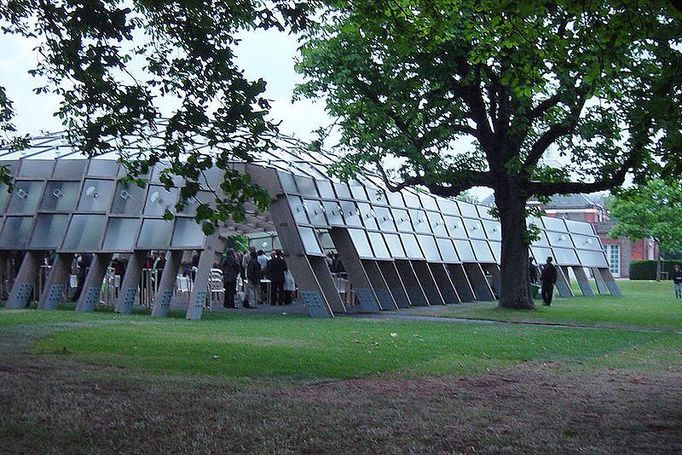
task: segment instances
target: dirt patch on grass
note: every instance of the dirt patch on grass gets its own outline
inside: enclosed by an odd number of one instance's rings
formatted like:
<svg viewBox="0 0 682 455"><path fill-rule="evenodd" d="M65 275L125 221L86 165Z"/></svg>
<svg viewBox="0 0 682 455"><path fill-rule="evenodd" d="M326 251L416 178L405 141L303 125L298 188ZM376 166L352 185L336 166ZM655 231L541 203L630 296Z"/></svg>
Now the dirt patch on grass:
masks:
<svg viewBox="0 0 682 455"><path fill-rule="evenodd" d="M682 373L674 371L652 373L602 369L592 372L553 364L531 363L474 377L377 378L308 383L279 380L222 380L213 378L152 375L119 368L93 367L76 364L66 356L33 356L27 354L0 361L0 445L6 453L311 453L682 453Z"/></svg>

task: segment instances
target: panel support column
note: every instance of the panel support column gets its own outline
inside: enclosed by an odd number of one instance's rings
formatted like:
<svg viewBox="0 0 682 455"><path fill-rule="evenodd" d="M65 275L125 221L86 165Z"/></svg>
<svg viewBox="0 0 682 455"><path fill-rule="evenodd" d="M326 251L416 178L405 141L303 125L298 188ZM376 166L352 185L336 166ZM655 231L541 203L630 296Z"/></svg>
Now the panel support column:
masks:
<svg viewBox="0 0 682 455"><path fill-rule="evenodd" d="M122 314L128 314L132 312L135 299L137 295L142 270L147 251L135 251L129 257L124 276L121 285L118 300L116 304L115 311Z"/></svg>
<svg viewBox="0 0 682 455"><path fill-rule="evenodd" d="M394 300L398 308L409 308L411 303L404 284L397 270L394 262L390 261L379 261L377 264L386 282Z"/></svg>
<svg viewBox="0 0 682 455"><path fill-rule="evenodd" d="M575 275L577 283L581 291L582 295L586 297L590 297L594 295L594 294L586 274L584 268L580 266L574 266L572 268Z"/></svg>
<svg viewBox="0 0 682 455"><path fill-rule="evenodd" d="M599 269L599 270L606 286L608 290L612 296L622 296L622 293L617 285L615 280L612 274L608 268Z"/></svg>
<svg viewBox="0 0 682 455"><path fill-rule="evenodd" d="M454 285L451 280L448 272L444 264L428 263L428 265L435 280L445 303L448 304L455 304L461 302Z"/></svg>
<svg viewBox="0 0 682 455"><path fill-rule="evenodd" d="M479 263L465 263L463 266L467 276L468 277L474 291L475 299L478 301L494 301L495 299L493 292Z"/></svg>
<svg viewBox="0 0 682 455"><path fill-rule="evenodd" d="M398 308L391 294L388 286L382 274L376 261L372 260L362 260L361 262L376 296L378 302L381 310L394 310Z"/></svg>
<svg viewBox="0 0 682 455"><path fill-rule="evenodd" d="M28 251L24 256L18 273L5 306L8 309L22 309L26 307L33 291L35 286L36 280L38 276L42 254L35 251Z"/></svg>
<svg viewBox="0 0 682 455"><path fill-rule="evenodd" d="M472 285L464 269L463 264L447 264L446 267L450 274L451 279L462 302L472 302L476 300Z"/></svg>
<svg viewBox="0 0 682 455"><path fill-rule="evenodd" d="M497 296L498 300L501 293L501 274L499 266L496 264L485 264L481 266L486 276L490 276L489 284L493 292L493 295Z"/></svg>
<svg viewBox="0 0 682 455"><path fill-rule="evenodd" d="M162 271L160 282L154 297L154 302L151 315L154 317L165 317L170 307L177 279L177 275L183 255L183 251L177 250L166 253L166 262ZM197 271L197 276L196 283L198 283L198 278L199 274ZM198 270L201 266L201 255L199 265ZM201 254L203 257L204 253L202 250ZM144 260L144 253L141 260ZM208 280L208 274L206 280Z"/></svg>
<svg viewBox="0 0 682 455"><path fill-rule="evenodd" d="M216 233L206 240L206 245L200 254L197 270L189 301L188 308L186 314L186 319L191 320L197 320L201 319L202 312L208 295L208 282L210 274L210 270L216 260L216 252L221 253L223 249L222 243ZM178 255L175 262L177 265L172 276L173 283L175 283L177 272L181 255ZM162 279L166 278L171 279L171 277L166 277L165 268ZM172 287L170 295L172 298Z"/></svg>
<svg viewBox="0 0 682 455"><path fill-rule="evenodd" d="M560 266L556 266L557 272L557 276L556 289L560 297L568 298L574 296L570 286L567 274L565 272L564 267Z"/></svg>
<svg viewBox="0 0 682 455"><path fill-rule="evenodd" d="M39 309L51 310L56 308L66 295L66 287L70 274L71 266L74 255L73 253L57 253L53 264L44 286L44 290L40 298Z"/></svg>
<svg viewBox="0 0 682 455"><path fill-rule="evenodd" d="M425 293L417 277L410 261L408 260L396 260L395 265L402 280L410 300L410 303L415 306L428 306L429 304Z"/></svg>
<svg viewBox="0 0 682 455"><path fill-rule="evenodd" d="M99 301L100 292L102 284L112 257L112 253L95 253L90 269L85 279L82 291L77 303L76 311L86 312L90 312L94 311L95 306Z"/></svg>
<svg viewBox="0 0 682 455"><path fill-rule="evenodd" d="M411 261L415 273L418 278L427 297L430 305L444 305L445 303L438 286L426 261Z"/></svg>

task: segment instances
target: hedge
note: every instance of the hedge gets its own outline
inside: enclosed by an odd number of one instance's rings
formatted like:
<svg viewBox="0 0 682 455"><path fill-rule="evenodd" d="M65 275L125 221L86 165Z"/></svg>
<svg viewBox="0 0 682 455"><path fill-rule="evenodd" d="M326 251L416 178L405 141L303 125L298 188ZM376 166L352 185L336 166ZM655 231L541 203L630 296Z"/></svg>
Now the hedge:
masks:
<svg viewBox="0 0 682 455"><path fill-rule="evenodd" d="M656 268L657 261L653 260L638 260L630 262L629 270L630 280L656 280ZM682 266L682 261L676 260L662 260L662 272L668 272L670 278L675 265L679 265Z"/></svg>

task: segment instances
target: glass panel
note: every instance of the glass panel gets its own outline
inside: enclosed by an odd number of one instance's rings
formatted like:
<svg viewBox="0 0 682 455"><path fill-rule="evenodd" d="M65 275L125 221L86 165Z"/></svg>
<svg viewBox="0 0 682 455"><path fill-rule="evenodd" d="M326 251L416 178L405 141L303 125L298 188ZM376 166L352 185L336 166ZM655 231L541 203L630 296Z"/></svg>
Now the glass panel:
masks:
<svg viewBox="0 0 682 455"><path fill-rule="evenodd" d="M374 252L374 256L378 259L391 259L391 255L385 242L383 237L380 233L370 232L368 234L371 246Z"/></svg>
<svg viewBox="0 0 682 455"><path fill-rule="evenodd" d="M564 247L568 247L572 248L573 246L571 239L569 234L563 233L551 232L547 231L546 234L549 240L550 245L553 246Z"/></svg>
<svg viewBox="0 0 682 455"><path fill-rule="evenodd" d="M457 201L457 206L458 204L462 216L473 218L477 218L479 217L478 212L475 205L461 201Z"/></svg>
<svg viewBox="0 0 682 455"><path fill-rule="evenodd" d="M344 226L345 223L341 214L341 209L340 205L336 202L323 202L323 206L325 211L325 214L330 225L335 226Z"/></svg>
<svg viewBox="0 0 682 455"><path fill-rule="evenodd" d="M69 215L50 215L42 214L37 216L37 219L31 242L31 247L38 248L54 249L60 247L64 239L69 220Z"/></svg>
<svg viewBox="0 0 682 455"><path fill-rule="evenodd" d="M491 263L496 261L489 246L487 242L482 240L472 240L471 243L475 253L476 257L479 262Z"/></svg>
<svg viewBox="0 0 682 455"><path fill-rule="evenodd" d="M89 161L89 165L87 175L90 176L99 176L116 177L118 170L118 162L111 160L93 159Z"/></svg>
<svg viewBox="0 0 682 455"><path fill-rule="evenodd" d="M421 201L421 205L426 209L438 211L439 210L438 206L434 197L429 195L424 194L420 194L419 197Z"/></svg>
<svg viewBox="0 0 682 455"><path fill-rule="evenodd" d="M448 215L460 215L460 212L458 208L456 202L442 198L437 198L437 202L441 212Z"/></svg>
<svg viewBox="0 0 682 455"><path fill-rule="evenodd" d="M293 176L289 173L278 171L277 173L284 193L298 193L298 192Z"/></svg>
<svg viewBox="0 0 682 455"><path fill-rule="evenodd" d="M196 210L198 206L202 203L214 207L215 205L215 197L213 193L206 191L199 191L195 197L188 199L183 210L179 212L180 214L193 216L196 215Z"/></svg>
<svg viewBox="0 0 682 455"><path fill-rule="evenodd" d="M5 185L1 185L0 183L0 213L4 213L5 210L9 201L11 194L8 190L8 187Z"/></svg>
<svg viewBox="0 0 682 455"><path fill-rule="evenodd" d="M478 211L479 217L483 219L493 220L495 219L490 213L490 207L483 205L477 205L476 207Z"/></svg>
<svg viewBox="0 0 682 455"><path fill-rule="evenodd" d="M133 251L140 230L141 220L137 219L115 218L109 218L108 227L105 236L103 250L108 251Z"/></svg>
<svg viewBox="0 0 682 455"><path fill-rule="evenodd" d="M570 220L565 220L566 225L569 231L570 232L588 235L591 236L595 233L591 224L589 223L581 222Z"/></svg>
<svg viewBox="0 0 682 455"><path fill-rule="evenodd" d="M357 229L348 229L349 234L353 243L358 254L362 258L373 258L374 256L373 252L371 248L365 231Z"/></svg>
<svg viewBox="0 0 682 455"><path fill-rule="evenodd" d="M81 159L57 159L53 173L53 178L62 179L81 179L85 170L87 160Z"/></svg>
<svg viewBox="0 0 682 455"><path fill-rule="evenodd" d="M552 250L550 248L544 247L531 246L530 250L531 250L533 256L538 264L545 264L547 257L554 257Z"/></svg>
<svg viewBox="0 0 682 455"><path fill-rule="evenodd" d="M454 244L457 252L457 254L462 262L476 262L476 258L473 252L471 245L468 241L464 240L454 240Z"/></svg>
<svg viewBox="0 0 682 455"><path fill-rule="evenodd" d="M318 241L315 233L312 228L299 228L299 231L301 238L306 254L318 256L322 256L324 255Z"/></svg>
<svg viewBox="0 0 682 455"><path fill-rule="evenodd" d="M90 252L96 252L100 250L100 245L106 225L107 216L102 215L74 215L71 220L62 249L69 251Z"/></svg>
<svg viewBox="0 0 682 455"><path fill-rule="evenodd" d="M437 238L436 240L441 255L443 259L446 263L459 263L460 261L455 250L453 243L450 239Z"/></svg>
<svg viewBox="0 0 682 455"><path fill-rule="evenodd" d="M67 182L51 181L47 183L46 190L42 198L40 209L47 211L66 211L70 212L75 210L78 200L80 186L80 182Z"/></svg>
<svg viewBox="0 0 682 455"><path fill-rule="evenodd" d="M584 267L593 267L604 268L608 266L605 258L603 252L591 251L587 251L581 250L577 252L577 254L581 263Z"/></svg>
<svg viewBox="0 0 682 455"><path fill-rule="evenodd" d="M388 191L387 194L388 200L390 205L394 207L402 208L406 207L401 193L399 192L394 192Z"/></svg>
<svg viewBox="0 0 682 455"><path fill-rule="evenodd" d="M488 243L493 253L495 260L498 264L501 263L501 242L492 241Z"/></svg>
<svg viewBox="0 0 682 455"><path fill-rule="evenodd" d="M98 180L86 179L83 185L78 206L78 211L108 211L111 204L112 193L114 192L114 181L108 180Z"/></svg>
<svg viewBox="0 0 682 455"><path fill-rule="evenodd" d="M260 238L255 238L250 240L249 246L252 246L258 250L262 250L266 252L272 251L273 247L272 242L272 237L264 237Z"/></svg>
<svg viewBox="0 0 682 455"><path fill-rule="evenodd" d="M326 231L320 231L322 232L318 232L318 238L323 249L324 250L335 250L335 246L331 238L330 234Z"/></svg>
<svg viewBox="0 0 682 455"><path fill-rule="evenodd" d="M481 222L477 220L469 219L464 219L465 228L468 234L469 238L480 239L485 239L486 235Z"/></svg>
<svg viewBox="0 0 682 455"><path fill-rule="evenodd" d="M122 182L118 182L111 209L112 213L132 215L138 215L142 213L145 197L146 188L141 188L136 185L126 185Z"/></svg>
<svg viewBox="0 0 682 455"><path fill-rule="evenodd" d="M557 265L579 265L579 263L575 250L571 249L557 248L553 248L554 255Z"/></svg>
<svg viewBox="0 0 682 455"><path fill-rule="evenodd" d="M406 255L402 245L402 242L397 234L384 234L384 237L391 253L392 257L399 259L406 258Z"/></svg>
<svg viewBox="0 0 682 455"><path fill-rule="evenodd" d="M367 201L368 197L366 192L364 186L356 184L352 184L348 185L350 186L351 193L354 199L358 200Z"/></svg>
<svg viewBox="0 0 682 455"><path fill-rule="evenodd" d="M362 223L360 216L359 210L354 202L346 201L341 201L342 211L346 225L350 226L354 226L361 227Z"/></svg>
<svg viewBox="0 0 682 455"><path fill-rule="evenodd" d="M313 197L317 197L319 196L313 179L309 177L299 176L298 175L294 177L300 194L306 196Z"/></svg>
<svg viewBox="0 0 682 455"><path fill-rule="evenodd" d="M571 236L576 248L590 250L602 251L602 247L599 238L595 236L580 235L576 234L572 234Z"/></svg>
<svg viewBox="0 0 682 455"><path fill-rule="evenodd" d="M426 235L417 235L418 242L427 260L431 262L441 262L442 260L437 247L436 242L434 237Z"/></svg>
<svg viewBox="0 0 682 455"><path fill-rule="evenodd" d="M145 215L152 216L162 216L168 208L173 213L177 197L178 192L177 188L173 188L169 191L160 186L150 185L148 190L144 212Z"/></svg>
<svg viewBox="0 0 682 455"><path fill-rule="evenodd" d="M348 185L345 183L340 182L336 182L335 181L334 186L336 193L339 198L346 198L350 199L351 198L351 194Z"/></svg>
<svg viewBox="0 0 682 455"><path fill-rule="evenodd" d="M413 232L412 224L411 224L407 210L392 209L393 219L399 231L408 232Z"/></svg>
<svg viewBox="0 0 682 455"><path fill-rule="evenodd" d="M220 190L220 185L223 180L224 171L216 167L212 167L203 171L202 172L202 177L198 178L202 188L209 189L216 191Z"/></svg>
<svg viewBox="0 0 682 455"><path fill-rule="evenodd" d="M542 220L546 229L556 231L563 232L567 232L566 226L563 220L558 218L548 217L542 216Z"/></svg>
<svg viewBox="0 0 682 455"><path fill-rule="evenodd" d="M482 222L488 239L497 240L501 240L501 231L500 233L501 228L499 222L489 220L485 220Z"/></svg>
<svg viewBox="0 0 682 455"><path fill-rule="evenodd" d="M309 219L310 219L310 223L316 226L328 226L328 224L323 210L323 206L320 201L316 200L303 200L304 206Z"/></svg>
<svg viewBox="0 0 682 455"><path fill-rule="evenodd" d="M165 250L169 248L173 226L173 222L161 219L145 219L143 222L142 227L137 245L139 249L154 249Z"/></svg>
<svg viewBox="0 0 682 455"><path fill-rule="evenodd" d="M415 208L421 208L421 203L420 205L419 197L416 195L406 191L402 192L405 202L406 207Z"/></svg>
<svg viewBox="0 0 682 455"><path fill-rule="evenodd" d="M188 248L201 248L204 244L205 236L200 225L192 218L188 218L178 217L175 222L171 246L175 248L181 247Z"/></svg>
<svg viewBox="0 0 682 455"><path fill-rule="evenodd" d="M406 253L409 259L424 259L424 255L420 248L415 236L416 235L410 234L400 234L401 239L405 248Z"/></svg>
<svg viewBox="0 0 682 455"><path fill-rule="evenodd" d="M410 218L416 232L427 233L432 233L427 219L426 213L422 210L418 210L410 209L409 212Z"/></svg>
<svg viewBox="0 0 682 455"><path fill-rule="evenodd" d="M547 237L545 231L540 231L539 233L539 237L537 240L533 241L532 245L539 246L549 246L549 242L547 241Z"/></svg>
<svg viewBox="0 0 682 455"><path fill-rule="evenodd" d="M445 216L445 224L450 237L464 239L468 238L467 234L463 226L463 222L461 218L452 216Z"/></svg>
<svg viewBox="0 0 682 455"><path fill-rule="evenodd" d="M369 200L374 204L380 204L387 205L388 203L384 190L378 188L370 187L366 187L366 192L367 190Z"/></svg>
<svg viewBox="0 0 682 455"><path fill-rule="evenodd" d="M374 208L376 215L380 230L384 231L395 232L397 231L390 209L383 207L376 207Z"/></svg>
<svg viewBox="0 0 682 455"><path fill-rule="evenodd" d="M318 190L320 194L323 198L334 199L336 198L331 182L324 180L320 180L316 182L317 184Z"/></svg>
<svg viewBox="0 0 682 455"><path fill-rule="evenodd" d="M8 211L10 213L20 213L31 214L35 213L37 207L43 192L43 182L35 181L16 181L9 204Z"/></svg>
<svg viewBox="0 0 682 455"><path fill-rule="evenodd" d="M54 160L49 160L23 159L19 172L19 177L38 178L42 178L46 179L51 176L54 165Z"/></svg>
<svg viewBox="0 0 682 455"><path fill-rule="evenodd" d="M6 217L4 224L2 234L0 237L0 246L6 249L22 249L27 247L31 235L31 231L33 224L33 219L32 215L27 217Z"/></svg>
<svg viewBox="0 0 682 455"><path fill-rule="evenodd" d="M368 229L378 229L376 217L376 213L374 209L372 209L370 205L365 203L359 203L358 207L365 226Z"/></svg>

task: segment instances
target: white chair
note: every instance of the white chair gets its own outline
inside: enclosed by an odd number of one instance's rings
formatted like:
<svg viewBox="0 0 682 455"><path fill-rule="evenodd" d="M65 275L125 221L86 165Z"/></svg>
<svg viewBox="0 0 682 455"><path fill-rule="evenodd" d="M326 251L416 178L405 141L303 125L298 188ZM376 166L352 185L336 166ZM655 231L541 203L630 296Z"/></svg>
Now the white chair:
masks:
<svg viewBox="0 0 682 455"><path fill-rule="evenodd" d="M225 290L224 286L222 270L216 268L212 268L209 274L209 278L208 287L210 294L207 304L207 308L210 312L212 303L214 301L221 303L224 299Z"/></svg>

